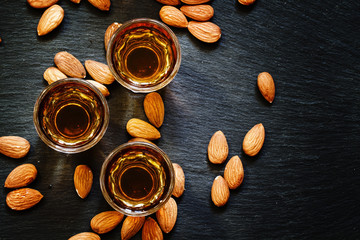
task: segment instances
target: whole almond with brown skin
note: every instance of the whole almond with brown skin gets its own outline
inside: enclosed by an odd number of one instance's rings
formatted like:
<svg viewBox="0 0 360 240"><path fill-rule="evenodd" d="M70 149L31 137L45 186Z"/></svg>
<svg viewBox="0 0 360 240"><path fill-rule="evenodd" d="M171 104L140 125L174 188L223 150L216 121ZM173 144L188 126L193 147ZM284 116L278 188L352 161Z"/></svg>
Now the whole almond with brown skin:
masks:
<svg viewBox="0 0 360 240"><path fill-rule="evenodd" d="M209 161L215 164L219 164L223 163L226 159L228 155L229 150L228 148L228 144L225 136L223 132L219 130L220 131L215 132L211 138L208 145L208 155Z"/></svg>
<svg viewBox="0 0 360 240"><path fill-rule="evenodd" d="M78 4L82 1L80 0L71 0L71 2Z"/></svg>
<svg viewBox="0 0 360 240"><path fill-rule="evenodd" d="M142 120L135 118L133 118L129 120L126 126L127 132L133 137L137 137L144 138L148 140L152 140L159 139L161 136L160 132L153 126L150 124Z"/></svg>
<svg viewBox="0 0 360 240"><path fill-rule="evenodd" d="M163 6L160 11L159 13L161 20L165 23L170 26L181 28L185 28L188 26L188 22L184 14L177 8L173 6Z"/></svg>
<svg viewBox="0 0 360 240"><path fill-rule="evenodd" d="M260 91L264 98L270 103L272 103L274 99L275 95L275 86L274 81L271 75L267 72L263 72L259 74L257 80L257 84Z"/></svg>
<svg viewBox="0 0 360 240"><path fill-rule="evenodd" d="M47 8L53 5L59 1L60 0L27 0L27 1L31 7L36 8Z"/></svg>
<svg viewBox="0 0 360 240"><path fill-rule="evenodd" d="M71 54L65 51L63 51L57 53L54 58L54 62L61 72L70 77L81 78L85 78L86 74L85 68L77 58Z"/></svg>
<svg viewBox="0 0 360 240"><path fill-rule="evenodd" d="M108 44L111 38L115 32L122 24L115 22L114 22L110 25L109 25L105 32L104 39L105 50L107 51Z"/></svg>
<svg viewBox="0 0 360 240"><path fill-rule="evenodd" d="M107 87L100 83L96 81L92 80L88 80L88 82L92 84L106 97L110 95L110 93Z"/></svg>
<svg viewBox="0 0 360 240"><path fill-rule="evenodd" d="M197 5L209 2L211 0L181 0L181 2L182 2L189 5Z"/></svg>
<svg viewBox="0 0 360 240"><path fill-rule="evenodd" d="M98 214L91 219L90 225L93 231L99 234L103 234L108 232L112 230L117 226L119 225L122 220L124 216L125 215L121 213L116 211L106 211Z"/></svg>
<svg viewBox="0 0 360 240"><path fill-rule="evenodd" d="M245 5L250 5L254 3L256 1L254 0L238 0L239 3Z"/></svg>
<svg viewBox="0 0 360 240"><path fill-rule="evenodd" d="M7 178L6 178L4 186L7 188L20 188L28 185L35 180L35 179L37 175L37 171L36 167L32 164L22 164L11 171Z"/></svg>
<svg viewBox="0 0 360 240"><path fill-rule="evenodd" d="M100 236L94 233L90 232L84 232L77 234L69 238L68 240L101 240Z"/></svg>
<svg viewBox="0 0 360 240"><path fill-rule="evenodd" d="M37 28L37 32L38 36L42 36L47 34L52 31L60 25L64 17L64 11L62 7L56 4L54 5L53 5L47 9L45 11L41 17L38 24Z"/></svg>
<svg viewBox="0 0 360 240"><path fill-rule="evenodd" d="M213 16L214 14L214 10L212 6L203 4L204 5L185 5L180 8L180 9L184 14L186 16L196 21L206 21L210 20Z"/></svg>
<svg viewBox="0 0 360 240"><path fill-rule="evenodd" d="M75 170L74 175L74 183L75 189L79 197L83 199L86 198L90 191L93 183L93 174L90 168L86 165L78 165Z"/></svg>
<svg viewBox="0 0 360 240"><path fill-rule="evenodd" d="M44 79L50 84L61 79L67 78L68 77L57 68L55 67L50 67L46 69L43 75Z"/></svg>
<svg viewBox="0 0 360 240"><path fill-rule="evenodd" d="M173 166L175 174L175 183L172 195L176 197L180 197L183 193L185 189L185 177L184 172L182 168L179 164L175 163L173 163Z"/></svg>
<svg viewBox="0 0 360 240"><path fill-rule="evenodd" d="M177 205L176 201L172 198L170 198L164 205L163 207L156 212L156 217L160 226L163 231L163 232L168 233L172 230L175 225L177 217Z"/></svg>
<svg viewBox="0 0 360 240"><path fill-rule="evenodd" d="M109 11L111 3L110 0L88 0L89 2L90 3L95 7L103 11Z"/></svg>
<svg viewBox="0 0 360 240"><path fill-rule="evenodd" d="M190 21L188 25L188 29L193 36L202 41L208 43L213 43L219 40L221 36L221 31L220 27L215 24L211 22L204 22Z"/></svg>
<svg viewBox="0 0 360 240"><path fill-rule="evenodd" d="M32 207L38 203L43 197L43 195L38 191L34 189L28 188L22 188L10 192L8 193L6 198L6 202L9 208L13 210L17 210L19 211L28 209Z"/></svg>
<svg viewBox="0 0 360 240"><path fill-rule="evenodd" d="M145 222L142 231L142 240L163 240L163 234L161 229L157 223L153 218L149 217L148 217Z"/></svg>
<svg viewBox="0 0 360 240"><path fill-rule="evenodd" d="M27 155L30 149L30 143L24 138L16 136L2 136L4 137L0 137L0 153L12 158L21 158Z"/></svg>
<svg viewBox="0 0 360 240"><path fill-rule="evenodd" d="M264 126L260 123L259 123L249 130L245 136L243 142L243 150L246 154L250 156L254 156L258 154L262 147L265 139L265 130Z"/></svg>
<svg viewBox="0 0 360 240"><path fill-rule="evenodd" d="M211 198L214 204L218 207L224 206L227 202L230 196L230 192L227 183L223 177L219 175L214 179L211 191Z"/></svg>
<svg viewBox="0 0 360 240"><path fill-rule="evenodd" d="M105 84L109 84L113 83L115 79L111 72L109 68L106 64L92 60L86 60L85 63L85 67L88 72L94 80L99 82L100 83Z"/></svg>
<svg viewBox="0 0 360 240"><path fill-rule="evenodd" d="M137 217L127 216L124 221L122 225L121 232L121 239L123 240L127 240L136 235L137 232L139 232L143 225L145 221L145 217Z"/></svg>
<svg viewBox="0 0 360 240"><path fill-rule="evenodd" d="M159 93L155 92L151 92L153 93L148 93L145 98L143 104L145 113L150 123L154 125L154 126L158 128L162 125L164 118L165 111L164 108L164 104L162 98Z"/></svg>
<svg viewBox="0 0 360 240"><path fill-rule="evenodd" d="M158 2L163 4L166 5L170 5L174 6L182 4L181 3L181 1L179 0L157 0Z"/></svg>
<svg viewBox="0 0 360 240"><path fill-rule="evenodd" d="M224 178L226 181L230 189L235 189L240 186L243 180L244 176L244 171L243 166L241 160L238 156L233 156L226 165L224 172Z"/></svg>

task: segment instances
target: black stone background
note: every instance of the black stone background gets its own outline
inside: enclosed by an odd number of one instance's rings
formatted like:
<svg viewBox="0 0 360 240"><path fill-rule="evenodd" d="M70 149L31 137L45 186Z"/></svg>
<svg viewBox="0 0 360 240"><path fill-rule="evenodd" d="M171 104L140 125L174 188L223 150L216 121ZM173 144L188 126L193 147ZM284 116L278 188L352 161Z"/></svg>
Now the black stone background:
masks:
<svg viewBox="0 0 360 240"><path fill-rule="evenodd" d="M359 48L360 2L336 0L319 1L277 0L258 0L253 6L243 7L236 1L215 0L210 3L216 11L212 21L222 28L222 38L214 44L201 43L185 29L172 28L180 41L182 52L182 63L178 74L170 85L159 91L165 102L165 120L161 130L162 138L156 142L172 160L183 167L186 177L186 192L178 200L178 217L173 232L164 235L164 239L360 239L360 129L359 125L360 109L360 57ZM112 0L110 12L101 12L84 0L78 5L66 0L59 1L66 14L61 26L47 36L37 37L36 30L37 24L44 10L31 8L25 1L1 0L0 11L0 135L20 135L30 141L31 147L28 156L18 160L1 155L0 181L2 185L11 170L22 163L33 163L38 169L38 178L29 186L40 191L45 198L34 208L21 212L12 211L5 205L5 198L9 190L2 187L0 191L0 239L67 239L78 232L91 231L89 220L99 212L111 209L101 195L98 178L102 162L114 148L131 138L125 131L126 122L134 117L146 120L142 105L145 94L135 94L115 83L109 86L111 94L108 100L111 115L108 129L104 137L94 148L82 153L71 155L56 152L45 145L36 134L32 118L33 107L37 97L47 84L42 75L46 68L54 65L53 58L56 53L64 50L73 54L83 63L87 58L106 63L103 41L105 29L114 21L121 22L140 17L160 19L158 14L162 5L154 0ZM211 203L210 192L213 179L222 174L226 164L215 166L207 160L207 146L210 138L216 130L222 130L228 139L229 157L239 155L244 165L245 177L241 187L231 192L228 204L223 208L217 208ZM260 121L266 128L266 138L263 148L257 157L248 157L242 151L242 140L248 130ZM73 185L73 171L78 164L88 164L94 172L94 183L90 195L84 200L78 198ZM256 83L257 75L263 71L271 72L276 85L276 96L273 104L268 104L259 93ZM121 225L110 233L102 235L102 239L120 239ZM141 234L137 234L133 239L141 239Z"/></svg>

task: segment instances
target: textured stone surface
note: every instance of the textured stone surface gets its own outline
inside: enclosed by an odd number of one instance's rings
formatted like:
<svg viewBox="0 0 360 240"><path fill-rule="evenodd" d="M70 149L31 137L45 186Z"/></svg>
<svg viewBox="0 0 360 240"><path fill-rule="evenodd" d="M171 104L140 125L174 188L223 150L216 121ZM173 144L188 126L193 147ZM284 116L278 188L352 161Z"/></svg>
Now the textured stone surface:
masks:
<svg viewBox="0 0 360 240"><path fill-rule="evenodd" d="M244 7L236 1L215 0L210 3L216 11L212 21L222 28L222 37L218 43L206 44L197 40L185 29L173 29L180 41L182 52L182 63L179 72L172 83L160 91L165 104L165 117L161 132L162 138L156 142L172 160L182 166L186 177L186 189L182 197L178 200L178 220L172 232L164 235L167 239L360 239L360 197L360 145L359 22L360 1L259 1L254 6ZM37 97L47 84L42 75L47 68L54 65L53 58L58 51L69 51L83 63L88 59L106 63L103 40L105 29L114 21L121 22L139 17L159 18L158 13L162 5L154 0L122 1L112 0L110 12L101 12L84 0L78 5L66 0L58 2L66 12L61 26L46 36L38 37L36 33L37 24L44 10L31 8L25 1L2 0L0 13L0 135L17 135L27 138L31 144L30 152L24 159L16 160L0 155L0 181L4 182L8 173L21 163L33 163L38 169L38 178L29 186L40 191L45 196L37 206L24 212L12 212L5 204L7 189L0 189L0 239L66 239L80 232L91 231L90 220L96 213L111 209L102 197L98 180L102 162L113 149L131 138L125 131L126 122L134 117L146 120L142 105L144 94L133 94L116 83L109 86L111 94L108 100L111 115L109 127L103 139L93 148L83 153L68 155L53 151L40 140L33 125L32 112ZM227 137L229 148L229 159L234 155L239 155L244 165L245 177L241 187L231 192L229 201L224 208L217 208L211 203L210 193L212 181L218 175L223 175L225 164L216 167L207 160L207 145L213 133L221 129ZM259 122L263 122L266 132L265 144L258 156L250 158L244 155L241 149L243 137L250 128ZM73 172L78 164L86 164L92 168L94 175L94 185L86 200L77 197L73 184ZM267 104L256 87L257 74L263 71L271 72L276 86L276 95L273 104ZM100 237L104 239L120 239L120 226L113 231ZM141 239L141 234L137 234L134 239Z"/></svg>

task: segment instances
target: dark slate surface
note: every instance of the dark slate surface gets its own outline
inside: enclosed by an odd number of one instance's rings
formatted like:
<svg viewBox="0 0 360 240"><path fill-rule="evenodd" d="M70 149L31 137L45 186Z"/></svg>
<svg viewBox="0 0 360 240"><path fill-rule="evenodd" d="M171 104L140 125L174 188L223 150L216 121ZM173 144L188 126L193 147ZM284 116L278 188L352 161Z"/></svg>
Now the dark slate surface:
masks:
<svg viewBox="0 0 360 240"><path fill-rule="evenodd" d="M183 167L186 177L186 193L177 201L179 210L177 222L172 232L165 235L165 239L360 239L360 129L359 125L360 105L359 1L296 1L258 0L254 6L243 7L237 1L213 0L215 15L212 21L222 28L222 39L216 44L204 44L193 37L184 29L173 29L178 37L182 48L182 65L174 81L160 92L165 102L165 120L161 130L162 138L156 142L172 159ZM25 158L17 160L1 155L0 181L2 185L11 169L23 163L33 163L38 169L38 178L30 186L44 193L44 199L32 209L21 212L12 211L5 204L7 189L0 189L0 239L66 239L77 233L90 230L89 221L98 212L111 209L101 195L98 178L103 159L116 147L131 138L125 131L126 122L134 116L146 120L142 107L143 94L133 94L116 83L108 87L112 95L108 98L111 115L109 127L103 139L93 148L83 153L68 155L53 151L40 140L33 125L32 113L35 100L46 85L42 75L46 68L53 65L53 57L57 52L65 50L73 54L83 63L88 59L105 62L103 38L106 27L114 21L122 22L139 17L159 18L158 13L162 5L153 0L113 0L110 12L101 12L84 0L78 6L67 0L58 2L65 9L65 18L60 27L47 36L37 38L36 27L43 10L32 9L25 1L2 0L0 10L0 83L0 135L17 135L27 138L31 144L30 152ZM211 203L210 192L213 179L218 175L222 175L225 165L215 166L207 161L207 144L212 134L219 129L226 134L230 151L229 156L240 155L245 169L245 178L241 188L231 192L230 200L225 208L217 208ZM241 148L243 138L248 130L260 121L265 125L266 137L263 149L257 157L246 157ZM73 171L78 164L88 164L94 171L94 184L90 195L84 200L77 197L73 185ZM257 91L256 78L261 71L270 71L276 83L276 96L273 104L268 104ZM110 233L102 235L102 239L120 239L120 226ZM142 239L140 233L133 239Z"/></svg>

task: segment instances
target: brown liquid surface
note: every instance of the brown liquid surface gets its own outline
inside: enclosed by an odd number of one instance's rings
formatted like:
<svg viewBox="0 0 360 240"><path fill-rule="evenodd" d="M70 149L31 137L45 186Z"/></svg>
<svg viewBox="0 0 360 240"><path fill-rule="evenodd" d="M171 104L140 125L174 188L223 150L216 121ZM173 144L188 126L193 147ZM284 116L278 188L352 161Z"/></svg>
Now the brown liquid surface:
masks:
<svg viewBox="0 0 360 240"><path fill-rule="evenodd" d="M146 78L151 76L156 72L157 72L159 65L159 60L155 52L145 47L140 47L132 50L129 54L127 58L127 68L131 74L138 78Z"/></svg>
<svg viewBox="0 0 360 240"><path fill-rule="evenodd" d="M112 59L114 67L117 72L128 84L135 85L155 85L165 81L173 71L176 63L177 53L175 50L175 44L165 32L152 24L144 24L142 23L133 25L124 30L121 37L118 37L114 46L114 54Z"/></svg>
<svg viewBox="0 0 360 240"><path fill-rule="evenodd" d="M128 169L122 174L122 175L120 179L120 184L121 188L125 195L126 195L130 198L135 199L141 199L145 197L152 191L154 183L151 174L146 170L142 168L138 167L132 167Z"/></svg>
<svg viewBox="0 0 360 240"><path fill-rule="evenodd" d="M107 167L106 174L106 184L107 191L110 197L117 205L127 209L142 210L150 208L160 202L167 194L163 194L168 190L171 179L169 175L169 168L164 164L162 164L163 158L157 153L153 152L153 149L148 151L141 147L137 147L135 148L130 148L114 157Z"/></svg>
<svg viewBox="0 0 360 240"><path fill-rule="evenodd" d="M84 110L81 106L74 104L69 104L59 109L55 117L55 121L56 127L59 132L66 137L72 138L80 136L88 129L89 125L89 120L90 122L89 116L85 109Z"/></svg>

